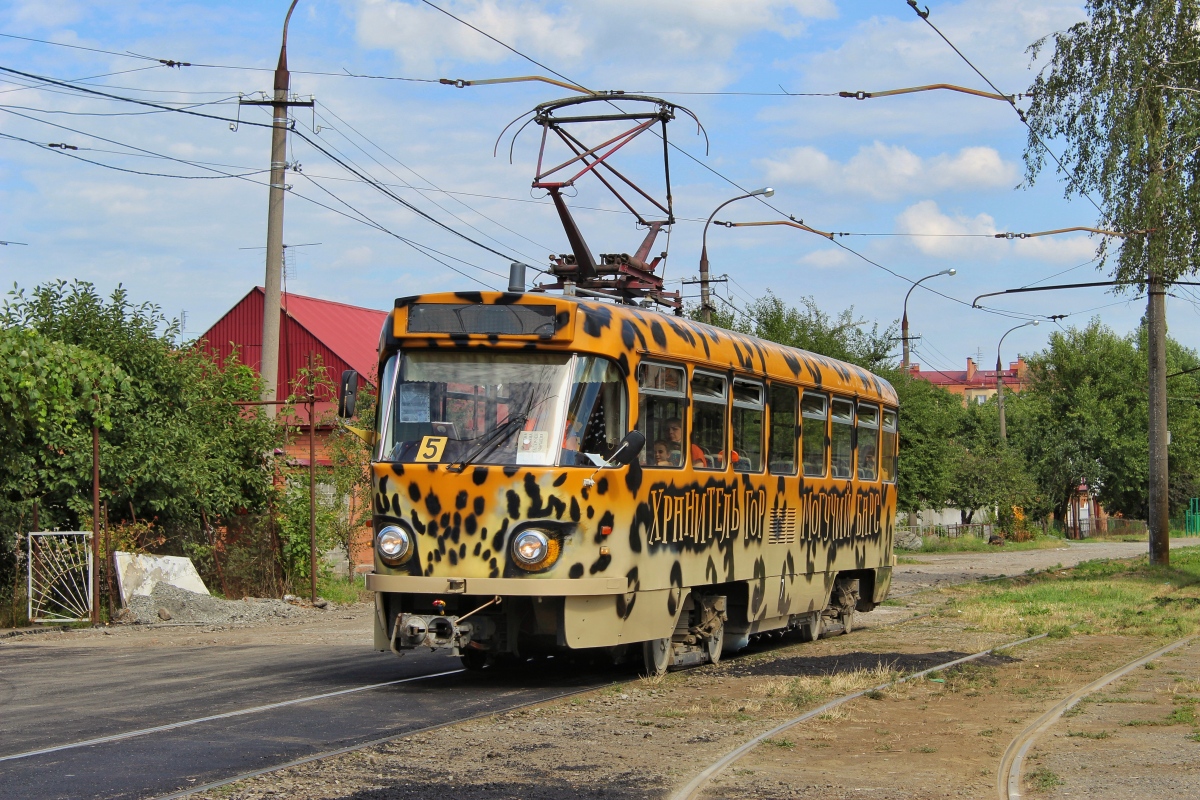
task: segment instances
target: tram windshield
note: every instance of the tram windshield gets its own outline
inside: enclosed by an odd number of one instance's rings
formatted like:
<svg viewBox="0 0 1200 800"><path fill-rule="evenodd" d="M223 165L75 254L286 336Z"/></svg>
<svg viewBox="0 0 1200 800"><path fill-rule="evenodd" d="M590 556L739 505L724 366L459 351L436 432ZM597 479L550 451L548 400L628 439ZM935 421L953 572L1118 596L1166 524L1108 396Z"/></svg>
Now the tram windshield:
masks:
<svg viewBox="0 0 1200 800"><path fill-rule="evenodd" d="M623 434L623 392L616 396L613 389L623 389L606 359L550 353L453 352L439 350L403 352L387 360L380 383L386 399L380 408L378 460L391 462L546 466L577 463L575 450L602 452L609 439Z"/></svg>

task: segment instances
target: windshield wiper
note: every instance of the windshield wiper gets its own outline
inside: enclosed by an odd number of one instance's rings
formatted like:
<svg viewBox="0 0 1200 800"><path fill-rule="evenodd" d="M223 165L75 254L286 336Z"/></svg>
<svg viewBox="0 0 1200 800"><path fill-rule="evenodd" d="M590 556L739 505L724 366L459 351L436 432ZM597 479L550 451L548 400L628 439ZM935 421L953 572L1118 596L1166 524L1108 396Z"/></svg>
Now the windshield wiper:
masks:
<svg viewBox="0 0 1200 800"><path fill-rule="evenodd" d="M513 431L515 427L524 423L528 418L528 412L523 412L508 417L487 435L457 462L450 465L449 470L455 472L460 472L482 455L489 447L498 446L506 439L508 434Z"/></svg>

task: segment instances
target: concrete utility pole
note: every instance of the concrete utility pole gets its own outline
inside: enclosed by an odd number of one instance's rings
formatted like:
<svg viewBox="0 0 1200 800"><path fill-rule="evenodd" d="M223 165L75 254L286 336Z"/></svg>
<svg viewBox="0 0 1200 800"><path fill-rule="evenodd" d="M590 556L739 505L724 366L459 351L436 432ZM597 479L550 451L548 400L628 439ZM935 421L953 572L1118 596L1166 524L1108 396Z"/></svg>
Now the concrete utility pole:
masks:
<svg viewBox="0 0 1200 800"><path fill-rule="evenodd" d="M1165 289L1161 274L1151 273L1147 287L1148 360L1149 460L1149 560L1151 564L1168 566L1170 558L1169 544L1168 451L1168 434L1165 344L1166 334Z"/></svg>
<svg viewBox="0 0 1200 800"><path fill-rule="evenodd" d="M269 203L264 290L263 328L260 373L263 382L262 398L265 402L275 400L277 393L279 358L281 291L283 258L283 226L286 162L286 135L289 125L288 110L289 106L312 106L312 102L289 101L290 75L287 65L287 32L290 19L298 0L292 0L284 22L281 48L275 73L273 99L269 101L240 100L242 105L270 105L273 109ZM267 414L274 419L277 406L269 404L264 406Z"/></svg>

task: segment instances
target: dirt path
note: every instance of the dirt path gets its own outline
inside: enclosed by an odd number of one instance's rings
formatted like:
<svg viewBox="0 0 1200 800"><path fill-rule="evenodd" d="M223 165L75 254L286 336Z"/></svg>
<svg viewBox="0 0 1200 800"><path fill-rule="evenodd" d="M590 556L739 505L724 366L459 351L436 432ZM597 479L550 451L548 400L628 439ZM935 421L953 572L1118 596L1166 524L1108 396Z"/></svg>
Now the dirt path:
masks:
<svg viewBox="0 0 1200 800"><path fill-rule="evenodd" d="M899 557L905 562L897 565L893 572L892 594L896 595L989 577L1018 575L1030 570L1041 571L1057 566L1070 567L1087 560L1130 558L1146 555L1147 543L1083 541L1066 543L1065 547L1047 550L1005 551L1001 548L983 553L929 554L903 554ZM1171 549L1200 545L1200 538L1179 538L1170 540Z"/></svg>

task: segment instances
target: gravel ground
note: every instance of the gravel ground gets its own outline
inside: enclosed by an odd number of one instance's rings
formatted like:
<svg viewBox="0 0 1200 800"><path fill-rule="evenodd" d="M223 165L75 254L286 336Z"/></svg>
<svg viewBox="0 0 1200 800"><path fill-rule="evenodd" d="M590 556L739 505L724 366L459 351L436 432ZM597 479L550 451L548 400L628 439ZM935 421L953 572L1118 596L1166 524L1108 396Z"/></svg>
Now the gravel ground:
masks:
<svg viewBox="0 0 1200 800"><path fill-rule="evenodd" d="M305 610L281 600L249 598L239 601L232 601L192 592L164 583L158 583L149 596L135 595L117 621L139 624L151 624L166 622L214 625L241 623L262 623L280 619L305 617Z"/></svg>
<svg viewBox="0 0 1200 800"><path fill-rule="evenodd" d="M1054 800L1069 798L1179 798L1200 796L1200 722L1196 717L1196 705L1200 698L1200 641L1165 655L1088 698L1065 714L1048 733L1038 740L1024 771L1026 785Z"/></svg>

